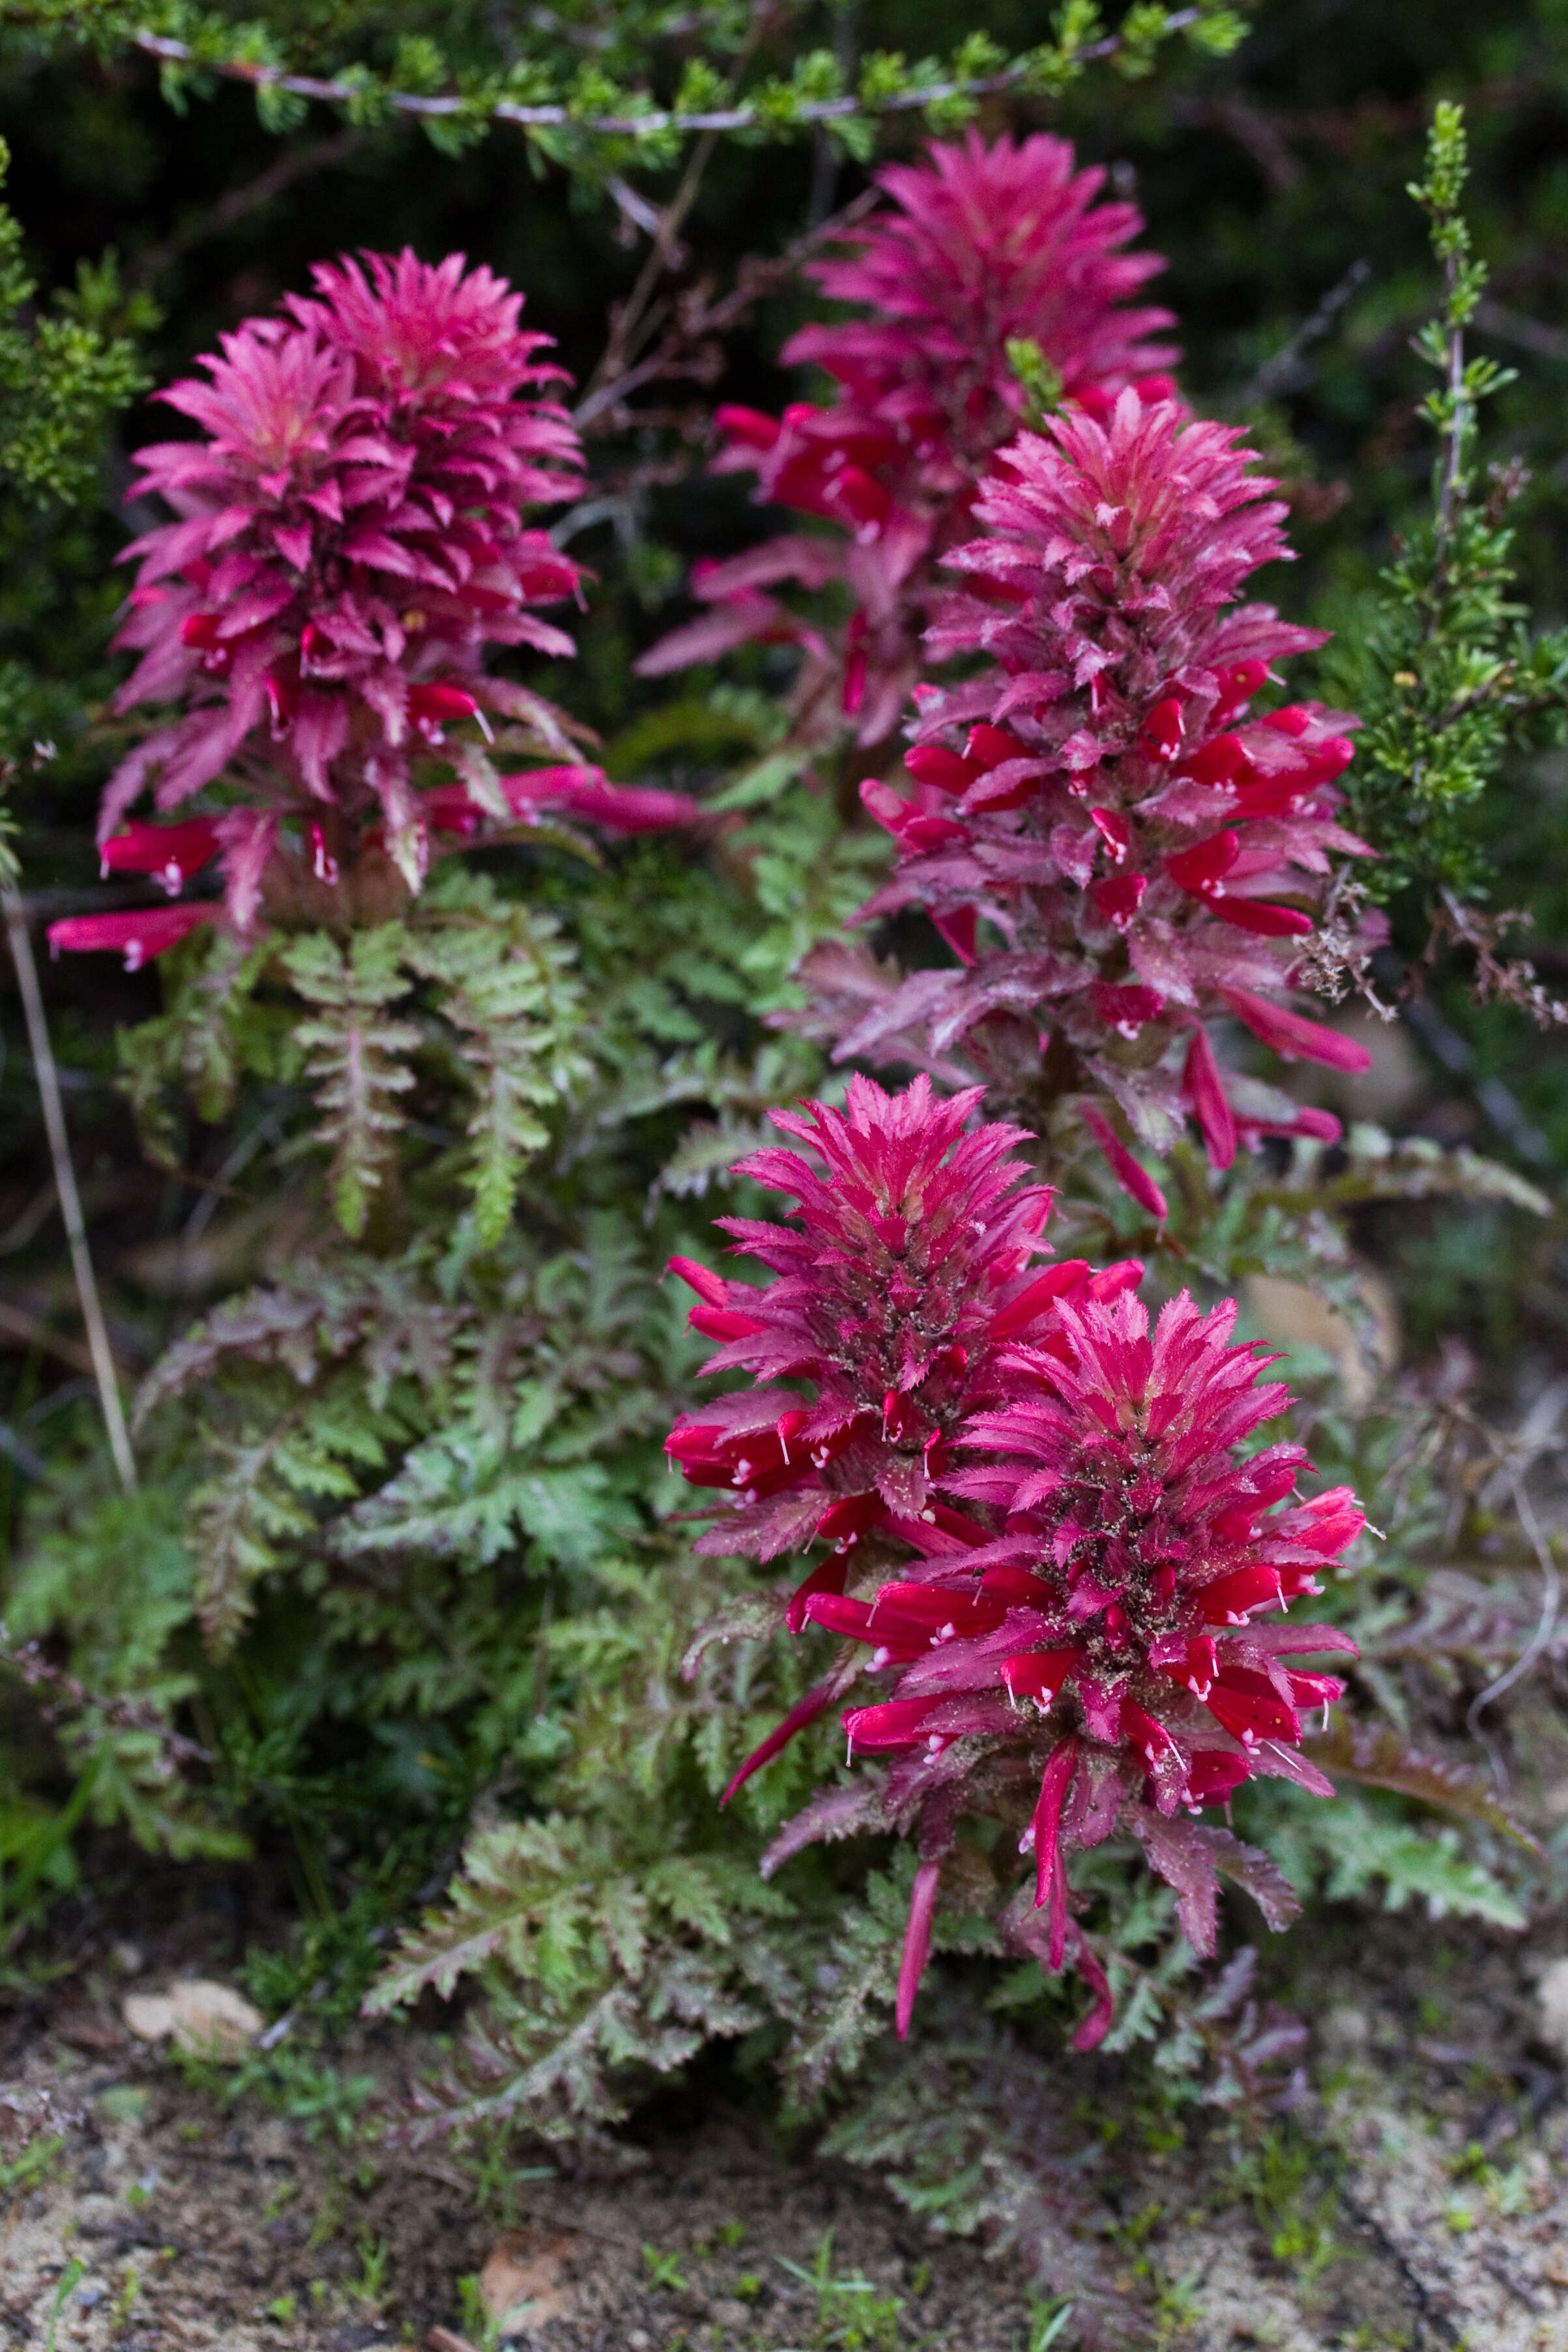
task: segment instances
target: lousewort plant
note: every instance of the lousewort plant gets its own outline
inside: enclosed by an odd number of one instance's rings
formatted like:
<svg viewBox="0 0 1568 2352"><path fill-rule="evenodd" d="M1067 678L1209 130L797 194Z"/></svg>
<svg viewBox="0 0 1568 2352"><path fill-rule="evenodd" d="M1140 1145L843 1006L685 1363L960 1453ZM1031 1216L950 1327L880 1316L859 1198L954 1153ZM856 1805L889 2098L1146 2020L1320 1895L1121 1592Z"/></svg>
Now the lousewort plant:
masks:
<svg viewBox="0 0 1568 2352"><path fill-rule="evenodd" d="M119 764L103 795L99 837L105 871L149 874L174 893L216 858L222 863L226 919L243 933L263 910L328 920L376 919L422 887L435 833L458 839L560 809L625 833L689 821L696 808L678 794L618 791L575 752L570 723L541 698L485 667L495 645L567 656L574 641L536 609L578 593L580 572L524 514L574 494L582 454L564 410L542 394L563 375L539 357L550 338L521 330L521 296L457 254L432 267L407 252L318 266L314 292L222 338L221 353L159 396L201 428L197 436L143 447L135 493L158 495L174 512L126 550L139 566L118 644L141 654L117 707L174 706ZM211 902L58 922L49 934L56 948L121 947L134 965L217 915ZM172 825L122 821L146 789L161 814L184 808L208 787L214 806ZM500 720L502 744L552 759L552 765L500 775L484 748Z"/></svg>
<svg viewBox="0 0 1568 2352"><path fill-rule="evenodd" d="M990 1125L963 1134L976 1095L935 1103L923 1078L894 1097L857 1077L842 1114L818 1103L774 1120L815 1154L770 1149L744 1162L746 1172L795 1196L798 1227L720 1221L776 1278L752 1287L675 1262L702 1297L691 1322L724 1343L705 1371L749 1370L759 1384L681 1420L667 1444L688 1478L733 1496L701 1549L769 1556L826 1539L834 1549L797 1589L787 1617L849 1638L837 1663L738 1772L730 1792L863 1675L887 1678L885 1695L845 1711L852 1774L847 1786L823 1792L773 1843L769 1867L814 1839L876 1825L914 1835L920 1851L897 2003L903 2032L929 1950L942 1868L966 1817L1002 1821L1032 1864L1001 1905L1004 1937L1058 1969L1069 1955L1100 1989L1087 2039L1110 2024L1101 1969L1075 1918L1066 1856L1128 1830L1177 1895L1184 1932L1201 1953L1214 1949L1218 1874L1237 1876L1282 1921L1294 1904L1268 1859L1200 1815L1258 1774L1331 1795L1331 1784L1300 1751L1302 1713L1341 1696L1338 1679L1291 1662L1355 1650L1342 1632L1282 1617L1361 1532L1364 1516L1347 1489L1296 1500L1305 1452L1290 1442L1239 1452L1290 1400L1251 1347L1231 1345L1234 1301L1202 1313L1184 1291L1151 1322L1135 1263L1094 1275L1081 1263L1030 1273L1049 1201L1014 1151L1019 1131Z"/></svg>
<svg viewBox="0 0 1568 2352"><path fill-rule="evenodd" d="M1353 717L1309 703L1251 715L1277 660L1325 641L1265 606L1235 602L1250 572L1288 554L1281 519L1235 428L1194 420L1177 402L1147 403L1127 389L1105 421L1067 411L1004 452L974 504L986 533L945 558L973 583L950 595L925 641L931 658L984 655L987 666L958 686L920 686L908 793L871 778L860 787L865 806L898 840L900 862L864 915L927 908L959 964L918 973L872 1003L842 1001L840 1052L902 1051L918 1034L928 1054L962 1049L1004 1097L1037 1113L1069 1097L1129 1191L1156 1215L1165 1209L1159 1189L1125 1146L1122 1128L1161 1151L1192 1114L1217 1168L1262 1134L1338 1137L1337 1121L1223 1066L1207 1024L1228 1014L1278 1052L1355 1071L1369 1060L1362 1045L1294 1011L1286 1000L1331 875L1330 860L1366 854L1342 823L1335 781L1352 760Z"/></svg>

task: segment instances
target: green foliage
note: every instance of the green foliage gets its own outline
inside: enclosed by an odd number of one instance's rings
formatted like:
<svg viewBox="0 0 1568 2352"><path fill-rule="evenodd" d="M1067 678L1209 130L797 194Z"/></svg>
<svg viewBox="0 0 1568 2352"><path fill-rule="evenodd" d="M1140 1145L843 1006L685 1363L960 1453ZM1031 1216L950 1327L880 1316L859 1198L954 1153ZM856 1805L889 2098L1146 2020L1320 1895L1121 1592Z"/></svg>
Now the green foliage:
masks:
<svg viewBox="0 0 1568 2352"><path fill-rule="evenodd" d="M900 2315L905 2306L901 2296L879 2291L875 2283L859 2273L842 2275L836 2273L833 2256L834 2231L826 2231L808 2268L781 2257L781 2266L811 2288L816 2299L814 2343L826 2352L900 2352Z"/></svg>
<svg viewBox="0 0 1568 2352"><path fill-rule="evenodd" d="M574 1042L582 1019L582 994L571 977L572 954L552 918L502 900L487 877L452 874L447 887L432 893L405 952L410 969L436 985L441 1015L459 1034L458 1055L475 1100L468 1132L474 1151L463 1180L473 1194L474 1237L481 1249L497 1245L510 1221L521 1167L549 1139L541 1113L552 1108L588 1075L590 1065Z"/></svg>
<svg viewBox="0 0 1568 2352"><path fill-rule="evenodd" d="M945 59L878 52L851 94L833 50L805 47L788 33L805 9L795 0L784 15L789 74L765 73L738 89L725 68L737 51L752 47L731 0L709 0L695 16L657 0L620 0L595 34L595 57L585 62L563 23L549 16L531 23L528 55L492 37L479 12L463 10L451 26L400 32L387 67L377 7L334 11L322 29L336 38L310 53L268 26L178 0L152 10L133 0L8 0L2 23L26 32L31 47L90 43L100 54L135 48L159 59L165 98L180 110L218 76L242 80L253 89L263 127L277 133L298 128L308 100L337 106L353 124L371 125L399 118L417 122L441 154L458 157L497 123L522 131L541 155L595 180L628 160L657 166L678 159L684 141L714 131L745 141L789 139L819 127L858 161L868 158L881 118L916 112L935 131L950 133L973 117L978 99L1004 90L1059 94L1103 58L1134 80L1151 72L1157 52L1180 30L1198 50L1223 57L1245 36L1238 11L1211 3L1175 11L1151 0L1134 0L1118 28L1107 32L1093 0L1070 0L1056 13L1054 40L1010 58L984 31L968 34ZM710 57L687 55L677 80L661 45L694 34ZM660 102L656 81L675 80L669 102ZM665 70L649 74L650 51Z"/></svg>
<svg viewBox="0 0 1568 2352"><path fill-rule="evenodd" d="M1430 1918L1471 1917L1508 1930L1521 1928L1530 1915L1519 1894L1494 1869L1464 1850L1458 1829L1447 1825L1434 1831L1404 1814L1398 1807L1342 1790L1331 1805L1300 1801L1294 1790L1273 1789L1247 1808L1249 1822L1263 1817L1261 1833L1297 1887L1329 1901L1376 1900L1391 1913L1418 1902Z"/></svg>
<svg viewBox="0 0 1568 2352"><path fill-rule="evenodd" d="M1236 2179L1247 2195L1258 2224L1275 2260L1289 2265L1301 2293L1308 2294L1320 2273L1348 2251L1334 2234L1339 2203L1333 2180L1324 2179L1322 2153L1288 2122L1268 2127L1243 2151L1236 2168Z"/></svg>
<svg viewBox="0 0 1568 2352"><path fill-rule="evenodd" d="M285 975L315 1013L295 1029L295 1041L306 1057L306 1076L314 1083L318 1138L333 1154L329 1180L339 1221L351 1239L363 1234L373 1194L382 1187L393 1159L399 1118L394 1100L415 1084L406 1058L421 1039L415 1024L390 1016L388 1008L408 994L413 978L405 968L407 935L401 924L388 923L354 933L344 946L324 933L303 934L283 949L279 960Z"/></svg>
<svg viewBox="0 0 1568 2352"><path fill-rule="evenodd" d="M1423 402L1422 415L1439 437L1432 518L1414 530L1382 578L1377 599L1343 616L1330 674L1366 723L1347 782L1353 824L1380 854L1363 886L1384 899L1411 886L1471 898L1485 895L1487 860L1474 805L1512 746L1560 733L1568 698L1568 632L1530 634L1527 609L1513 597L1507 509L1522 485L1515 470L1497 469L1487 498L1477 500L1475 478L1479 410L1515 377L1487 356L1466 356L1465 337L1487 283L1487 265L1475 256L1460 204L1468 172L1463 109L1447 101L1436 108L1428 143L1426 178L1407 192L1430 217L1433 251L1444 272L1444 299L1414 346L1441 383Z"/></svg>
<svg viewBox="0 0 1568 2352"><path fill-rule="evenodd" d="M203 927L167 956L161 973L164 997L163 1013L120 1030L116 1042L123 1092L132 1108L142 1147L160 1166L172 1170L181 1165L181 1109L186 1099L203 1123L217 1125L234 1111L241 1076L299 1079L302 1059L286 1008L264 1002L258 993L271 954L267 942L249 948L225 931Z"/></svg>
<svg viewBox="0 0 1568 2352"><path fill-rule="evenodd" d="M754 1834L804 1798L821 1756L793 1756L723 1815L713 1803L736 1765L801 1689L800 1664L775 1643L748 1639L729 1662L711 1653L687 1683L679 1669L684 1631L702 1604L699 1564L662 1546L646 1566L609 1562L598 1573L602 1600L549 1625L535 1654L560 1711L537 1716L520 1750L534 1759L538 1801L556 1809L478 1833L445 1905L411 1930L371 1991L366 2007L378 2014L474 1976L481 1991L441 2073L423 2085L406 2127L416 2138L521 2123L544 2137L616 2150L606 2135L647 2076L680 2066L707 2039L761 2034L773 2017L805 2015L811 1963L831 1894L817 1872L804 1873L804 1899L816 1924L801 1933L801 1890L774 1888L756 1875Z"/></svg>
<svg viewBox="0 0 1568 2352"><path fill-rule="evenodd" d="M22 230L8 209L0 205L0 479L7 492L40 504L49 500L79 502L97 483L106 427L114 414L146 386L147 379L132 339L115 329L122 321L133 331L151 324L152 310L144 301L127 310L119 289L112 254L95 268L83 264L75 297L58 298L56 315L30 313L37 287L22 264ZM9 169L9 152L0 140L0 184Z"/></svg>
<svg viewBox="0 0 1568 2352"><path fill-rule="evenodd" d="M1073 2304L1081 2329L1092 2319L1103 2332L1093 2340L1129 2347L1148 2341L1142 2297L1127 2295L1121 2267L1100 2236L1094 2160L1053 2080L1050 2063L1022 2037L961 1996L949 1996L930 2030L910 2046L879 2052L879 2063L824 2144L829 2152L876 2173L909 2210L934 2231L959 2236L978 2234L1017 2253L1036 2285Z"/></svg>

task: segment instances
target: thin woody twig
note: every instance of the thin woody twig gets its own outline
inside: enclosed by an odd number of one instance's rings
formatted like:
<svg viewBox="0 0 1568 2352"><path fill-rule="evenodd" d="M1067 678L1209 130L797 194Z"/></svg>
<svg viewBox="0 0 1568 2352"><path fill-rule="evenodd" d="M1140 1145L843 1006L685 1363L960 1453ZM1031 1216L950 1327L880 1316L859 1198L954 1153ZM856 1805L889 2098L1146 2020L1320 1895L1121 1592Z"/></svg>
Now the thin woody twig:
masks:
<svg viewBox="0 0 1568 2352"><path fill-rule="evenodd" d="M697 144L677 192L658 215L651 247L629 297L616 313L611 336L587 391L588 400L609 375L625 370L646 333L645 315L659 278L668 267L678 266L678 232L696 196L703 174L717 144L717 133L708 133Z"/></svg>
<svg viewBox="0 0 1568 2352"><path fill-rule="evenodd" d="M501 100L484 109L490 120L521 128L565 129L612 137L651 138L662 132L696 134L752 130L763 121L764 109L755 102L696 112L655 109L629 115L578 114L563 103L527 104ZM148 31L133 36L132 46L165 65L198 67L204 72L317 101L343 106L363 104L364 92L359 82L292 74L275 65L200 56L184 41ZM998 73L972 79L952 79L894 93L871 106L857 95L802 102L791 114L791 127L845 121L864 115L914 112L955 97L984 97L1018 89L1033 69L1026 60ZM468 114L471 103L461 96L392 90L381 101L388 111L423 120L440 120ZM1080 67L1115 56L1126 44L1120 30L1072 50L1069 62ZM1167 37L1200 23L1205 11L1193 5L1174 12L1164 22Z"/></svg>
<svg viewBox="0 0 1568 2352"><path fill-rule="evenodd" d="M116 1727L147 1732L161 1742L167 1769L171 1773L184 1767L212 1764L212 1752L174 1729L151 1704L124 1694L104 1695L91 1691L71 1672L47 1660L36 1641L15 1647L5 1625L0 1622L0 1663L13 1667L30 1687L54 1691L65 1704L80 1713L96 1712ZM45 1719L52 1722L58 1706L46 1704L42 1710Z"/></svg>
<svg viewBox="0 0 1568 2352"><path fill-rule="evenodd" d="M24 1013L76 1283L110 1449L121 1487L128 1496L136 1491L137 1478L110 1348L93 1269L69 1147L61 1097L24 907L16 888L7 886L0 894Z"/></svg>
<svg viewBox="0 0 1568 2352"><path fill-rule="evenodd" d="M835 215L803 233L775 258L747 263L739 284L719 300L709 304L702 287L681 299L674 322L655 352L614 378L589 391L573 412L574 422L582 434L643 384L682 373L682 352L735 326L760 299L788 280L812 251L843 235L881 201L879 191L873 187L862 193Z"/></svg>

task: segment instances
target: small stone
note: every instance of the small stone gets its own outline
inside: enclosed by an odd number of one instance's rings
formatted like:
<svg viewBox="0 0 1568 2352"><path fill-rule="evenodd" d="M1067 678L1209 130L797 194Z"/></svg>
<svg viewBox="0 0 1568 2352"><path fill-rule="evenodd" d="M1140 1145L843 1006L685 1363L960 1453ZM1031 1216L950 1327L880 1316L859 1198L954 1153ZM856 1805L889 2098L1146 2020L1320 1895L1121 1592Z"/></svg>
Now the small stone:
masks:
<svg viewBox="0 0 1568 2352"><path fill-rule="evenodd" d="M177 1980L164 1995L128 1995L121 2008L127 2028L141 2040L156 2042L172 2037L185 2053L227 2063L237 2063L264 2027L265 2021L252 2004L232 1988L212 1980L196 1979Z"/></svg>
<svg viewBox="0 0 1568 2352"><path fill-rule="evenodd" d="M572 2297L561 2280L562 2266L572 2247L570 2238L559 2235L530 2253L517 2239L502 2239L492 2249L479 2274L479 2293L502 2340L509 2340L569 2314Z"/></svg>
<svg viewBox="0 0 1568 2352"><path fill-rule="evenodd" d="M1538 1994L1542 2039L1562 2058L1568 2062L1568 1957L1561 1957L1550 1962L1543 1970L1539 1980Z"/></svg>
<svg viewBox="0 0 1568 2352"><path fill-rule="evenodd" d="M130 1995L123 2003L121 2012L129 2031L139 2039L151 2043L166 2039L173 2033L174 2020L174 2003L166 1996Z"/></svg>
<svg viewBox="0 0 1568 2352"><path fill-rule="evenodd" d="M1363 2057L1371 2045L1372 2023L1366 2012L1350 2004L1335 2004L1325 2011L1319 2026L1319 2035L1325 2053L1342 2062Z"/></svg>

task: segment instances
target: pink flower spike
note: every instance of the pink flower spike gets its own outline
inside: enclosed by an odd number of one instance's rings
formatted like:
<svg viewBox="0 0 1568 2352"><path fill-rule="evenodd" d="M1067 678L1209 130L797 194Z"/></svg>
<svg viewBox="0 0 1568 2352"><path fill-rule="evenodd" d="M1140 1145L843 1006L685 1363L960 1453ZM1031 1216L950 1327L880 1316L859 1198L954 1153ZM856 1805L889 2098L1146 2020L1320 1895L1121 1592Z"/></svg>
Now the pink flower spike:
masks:
<svg viewBox="0 0 1568 2352"><path fill-rule="evenodd" d="M1140 381L1164 397L1173 347L1149 338L1171 323L1168 313L1135 303L1139 289L1162 266L1156 257L1122 250L1142 226L1131 205L1097 203L1103 174L1079 169L1068 144L1046 136L986 144L974 136L931 144L924 162L876 174L889 204L841 239L842 252L806 265L826 295L862 315L808 325L784 348L784 363L817 365L835 382L828 403L793 402L778 419L728 404L716 413L725 441L713 470L755 472L758 499L829 522L836 533L787 531L704 576L693 568L692 593L715 610L665 636L636 666L657 676L750 642L800 644L814 726L825 735L849 719L858 742L880 745L896 732L917 668L916 641L934 599L938 554L963 532L975 484L1005 460L1026 398L1008 355L1018 337L1035 342L1073 401L1107 412L1121 387ZM836 583L847 589L853 617L828 640L767 592L784 583L811 592Z"/></svg>
<svg viewBox="0 0 1568 2352"><path fill-rule="evenodd" d="M572 641L532 609L574 592L580 574L524 511L572 495L582 456L569 419L539 392L561 376L539 357L546 339L521 330L521 296L457 255L431 267L408 251L318 267L311 298L289 297L282 316L247 320L160 397L195 425L196 434L140 450L136 493L159 496L174 512L127 551L140 564L117 643L141 656L116 708L175 704L179 710L122 759L105 793L100 831L108 836L149 782L170 810L222 775L241 779L250 801L225 812L229 914L242 930L258 904L279 822L331 804L337 854L389 849L411 891L423 881L424 844L410 763L441 743L445 725L471 718L488 734L487 707L523 713L518 689L484 674L490 644L566 655ZM553 728L547 707L524 697L526 714Z"/></svg>
<svg viewBox="0 0 1568 2352"><path fill-rule="evenodd" d="M916 1994L929 1958L933 1918L939 1886L941 1861L920 1862L915 1874L897 1988L896 2020L899 2039L907 2039Z"/></svg>
<svg viewBox="0 0 1568 2352"><path fill-rule="evenodd" d="M977 1402L993 1391L1004 1344L1049 1328L1055 1293L1088 1269L1031 1276L1053 1195L1014 1153L1022 1131L995 1123L969 1131L979 1089L941 1100L923 1076L894 1096L857 1075L839 1110L818 1102L771 1117L799 1150L770 1147L742 1160L736 1171L791 1194L799 1212L785 1226L728 1218L721 1223L774 1278L758 1286L678 1260L671 1266L700 1294L691 1322L724 1343L707 1370L747 1371L759 1388L719 1399L676 1427L701 1433L687 1475L716 1491L715 1459L729 1464L740 1505L700 1540L702 1550L773 1556L820 1540L847 1549L889 1542L890 1522L919 1528L940 1550L983 1542L985 1532L938 1494L949 1447ZM846 1552L834 1562L841 1591Z"/></svg>
<svg viewBox="0 0 1568 2352"><path fill-rule="evenodd" d="M1163 1192L1142 1166L1115 1134L1106 1118L1090 1104L1080 1106L1080 1116L1108 1162L1119 1185L1136 1203L1159 1221L1168 1216L1168 1203Z"/></svg>
<svg viewBox="0 0 1568 2352"><path fill-rule="evenodd" d="M1185 1819L1262 1773L1329 1795L1332 1786L1299 1751L1302 1714L1335 1700L1340 1679L1312 1662L1354 1650L1336 1629L1283 1622L1279 1612L1311 1582L1311 1564L1345 1550L1362 1526L1359 1507L1341 1489L1303 1505L1291 1500L1306 1456L1289 1441L1257 1447L1257 1433L1290 1402L1251 1349L1231 1345L1235 1302L1201 1313L1184 1292L1151 1321L1130 1265L1087 1277L1053 1303L1048 1328L976 1353L984 1390L939 1483L965 1507L982 1547L958 1555L919 1541L929 1517L899 1511L877 1529L863 1597L809 1600L807 1617L865 1651L888 1696L845 1711L851 1785L820 1796L782 1835L775 1851L838 1833L849 1821L919 1833L923 1868L949 1849L959 1813L1007 1822L1034 1862L1004 1903L1004 1930L1051 1969L1077 1965L1098 1996L1079 2039L1103 2037L1110 1991L1072 1913L1067 1856L1125 1829L1177 1893L1182 1927L1196 1947L1211 1947L1218 1855ZM723 1440L722 1413L751 1450L775 1434L781 1391L721 1398L689 1432L693 1462ZM876 1432L900 1431L937 1375L930 1367L917 1384L889 1382L837 1460L865 1479L859 1449ZM919 1876L900 1977L905 2022L926 1956L934 1877ZM781 1261L780 1289L805 1279L802 1233L747 1226L749 1246ZM862 1218L904 1244L909 1219L862 1180L856 1187ZM877 1486L904 1475L884 1458ZM790 1176L787 1188L807 1200L805 1177ZM853 1654L837 1670L847 1688Z"/></svg>
<svg viewBox="0 0 1568 2352"><path fill-rule="evenodd" d="M1332 782L1349 754L1352 717L1304 703L1282 725L1248 719L1246 707L1280 657L1321 641L1241 598L1258 566L1285 557L1284 512L1237 431L1127 387L1104 404L1070 402L1007 447L973 499L974 537L942 557L962 583L937 605L924 641L931 661L967 664L952 685L921 684L910 768L947 795L931 825L874 801L898 842L899 858L861 919L921 908L947 939L963 939L964 975L918 974L880 996L820 955L813 1034L837 1035L843 1058L893 1047L960 1069L999 1070L1005 1024L1012 1098L1033 1102L1028 1032L1038 1041L1047 1095L1117 1106L1138 1135L1170 1133L1173 1067L1186 1063L1189 1097L1219 1165L1235 1154L1237 1122L1191 1036L1228 1003L1288 988L1299 944L1316 933L1333 859L1370 853L1343 830ZM1302 1031L1276 1021L1273 1043L1300 1051ZM1255 1118L1243 1123L1249 1143L1279 1124Z"/></svg>
<svg viewBox="0 0 1568 2352"><path fill-rule="evenodd" d="M189 902L176 906L64 919L49 926L47 936L51 954L66 951L115 950L123 952L126 971L134 972L147 961L169 950L197 928L215 920L217 910L210 902Z"/></svg>
<svg viewBox="0 0 1568 2352"><path fill-rule="evenodd" d="M1322 1024L1315 1023L1240 988L1225 988L1221 992L1225 1003L1260 1040L1280 1054L1290 1057L1302 1056L1354 1075L1370 1067L1372 1055L1366 1046Z"/></svg>

